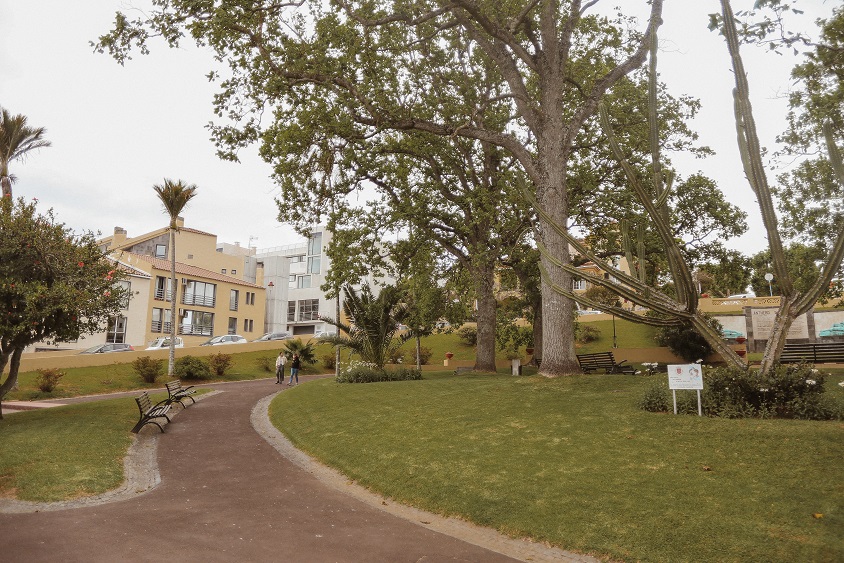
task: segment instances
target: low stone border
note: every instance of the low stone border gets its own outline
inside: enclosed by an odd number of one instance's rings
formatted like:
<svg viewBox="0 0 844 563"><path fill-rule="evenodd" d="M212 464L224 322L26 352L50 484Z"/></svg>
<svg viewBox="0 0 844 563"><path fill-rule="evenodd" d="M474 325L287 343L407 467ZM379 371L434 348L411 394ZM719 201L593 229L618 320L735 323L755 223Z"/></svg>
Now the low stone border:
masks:
<svg viewBox="0 0 844 563"><path fill-rule="evenodd" d="M324 484L344 493L368 505L432 530L522 561L557 561L569 563L600 563L599 559L566 551L523 539L514 539L489 528L482 527L466 521L453 518L447 518L410 506L400 504L374 493L355 483L338 471L321 464L298 449L270 422L268 411L270 403L279 393L275 393L260 400L252 410L251 421L253 428L271 444L282 455L303 470L311 474Z"/></svg>
<svg viewBox="0 0 844 563"><path fill-rule="evenodd" d="M118 488L93 496L58 502L34 502L0 498L0 513L28 513L65 510L98 505L123 500L141 495L155 488L161 482L157 461L157 449L160 433L157 428L153 428L146 432L142 431L135 435L124 459L124 481ZM222 393L222 391L216 390L196 396L197 401ZM185 409L183 408L171 413L171 419Z"/></svg>

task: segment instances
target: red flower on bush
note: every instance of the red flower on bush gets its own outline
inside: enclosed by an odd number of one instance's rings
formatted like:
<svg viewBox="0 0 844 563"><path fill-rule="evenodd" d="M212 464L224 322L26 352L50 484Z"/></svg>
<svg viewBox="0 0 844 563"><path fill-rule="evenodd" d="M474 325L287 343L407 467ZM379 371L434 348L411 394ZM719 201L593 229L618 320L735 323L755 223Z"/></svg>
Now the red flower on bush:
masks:
<svg viewBox="0 0 844 563"><path fill-rule="evenodd" d="M80 261L79 263L78 261L78 267L84 267L84 262Z"/></svg>

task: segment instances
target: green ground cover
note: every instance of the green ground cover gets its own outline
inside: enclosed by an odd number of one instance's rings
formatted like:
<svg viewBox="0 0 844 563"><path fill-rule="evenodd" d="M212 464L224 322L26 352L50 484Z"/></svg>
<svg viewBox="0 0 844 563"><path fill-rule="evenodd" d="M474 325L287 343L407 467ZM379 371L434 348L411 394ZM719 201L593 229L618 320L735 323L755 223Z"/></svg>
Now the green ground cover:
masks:
<svg viewBox="0 0 844 563"><path fill-rule="evenodd" d="M565 548L626 561L842 561L844 555L844 426L839 422L743 419L729 420L645 413L635 406L651 378L596 375L554 379L492 375L456 376L426 373L424 381L340 386L331 380L309 382L277 397L271 405L271 420L299 447L363 485L392 498L444 515L456 515L515 536L527 536ZM828 381L829 392L844 395L839 374Z"/></svg>

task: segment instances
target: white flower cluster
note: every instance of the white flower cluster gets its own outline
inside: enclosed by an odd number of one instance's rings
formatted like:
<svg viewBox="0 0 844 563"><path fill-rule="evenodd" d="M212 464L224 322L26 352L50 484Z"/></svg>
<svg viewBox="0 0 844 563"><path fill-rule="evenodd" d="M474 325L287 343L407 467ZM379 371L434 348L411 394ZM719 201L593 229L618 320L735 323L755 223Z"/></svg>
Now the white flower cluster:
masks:
<svg viewBox="0 0 844 563"><path fill-rule="evenodd" d="M811 379L806 379L806 383L809 385L816 385L817 382L815 380Z"/></svg>

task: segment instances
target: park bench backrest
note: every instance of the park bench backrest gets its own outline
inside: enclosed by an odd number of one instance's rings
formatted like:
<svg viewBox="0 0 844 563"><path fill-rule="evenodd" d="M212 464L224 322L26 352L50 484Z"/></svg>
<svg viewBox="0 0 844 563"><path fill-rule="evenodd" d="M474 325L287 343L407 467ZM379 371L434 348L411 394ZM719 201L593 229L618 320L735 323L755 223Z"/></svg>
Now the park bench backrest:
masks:
<svg viewBox="0 0 844 563"><path fill-rule="evenodd" d="M145 390L140 396L135 398L139 408L142 416L146 414L152 407L151 399Z"/></svg>

